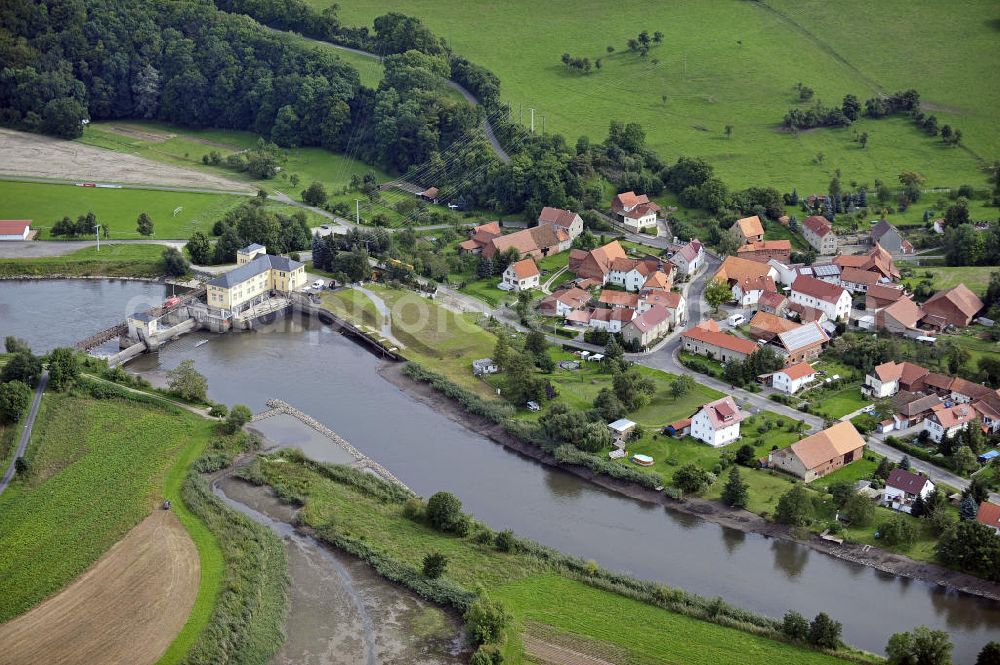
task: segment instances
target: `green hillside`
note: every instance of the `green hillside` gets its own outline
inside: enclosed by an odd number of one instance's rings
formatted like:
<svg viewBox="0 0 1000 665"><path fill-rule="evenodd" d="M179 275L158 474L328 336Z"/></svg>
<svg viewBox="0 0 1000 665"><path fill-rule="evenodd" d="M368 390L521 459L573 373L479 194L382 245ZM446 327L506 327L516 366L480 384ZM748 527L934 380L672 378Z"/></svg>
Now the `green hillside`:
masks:
<svg viewBox="0 0 1000 665"><path fill-rule="evenodd" d="M536 108L536 126L563 133L572 141L581 133L602 141L610 119L640 122L646 129L650 146L668 159L685 154L706 156L732 188L762 183L790 190L824 189L838 167L845 182L893 178L904 168L926 174L928 187L986 184L978 161L1000 155L1000 139L992 128L990 113L1000 99L1000 87L989 84L1000 61L992 2L972 0L959 11L944 3L890 1L876 5L856 0L831 4L817 1L776 0L771 4L733 0L716 2L637 0L625 4L574 0L553 0L543 3L470 3L453 0L360 0L340 6L344 24L369 26L373 18L390 10L418 16L458 52L499 75L507 103L527 121L529 107ZM818 129L793 135L778 129L784 113L798 101L794 86L801 81L828 105L839 105L844 94L852 93L861 98L912 86L922 94L926 111L962 130L967 148L948 148L917 130L904 118L862 121L847 129ZM628 52L627 41L643 30L664 32L664 44L652 48L647 58ZM602 58L602 68L587 75L571 71L559 61L565 51L576 57ZM855 131L869 133L870 141L864 150L854 140ZM328 6L329 0L311 0L316 7ZM724 136L725 125L733 126L731 139Z"/></svg>

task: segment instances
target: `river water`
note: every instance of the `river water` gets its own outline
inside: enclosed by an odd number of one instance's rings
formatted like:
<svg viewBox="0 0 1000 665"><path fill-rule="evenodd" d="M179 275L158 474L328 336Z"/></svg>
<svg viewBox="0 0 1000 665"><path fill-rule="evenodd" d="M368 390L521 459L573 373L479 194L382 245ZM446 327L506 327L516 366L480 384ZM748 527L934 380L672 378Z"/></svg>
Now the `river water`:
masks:
<svg viewBox="0 0 1000 665"><path fill-rule="evenodd" d="M496 529L507 528L552 547L597 561L606 567L674 585L705 596L720 596L733 604L777 617L792 608L810 617L823 610L843 623L845 641L865 649L881 653L890 634L924 625L949 631L958 663L971 663L986 640L1000 639L1000 604L898 577L818 553L800 545L725 528L699 519L616 495L565 472L546 467L510 451L420 403L375 373L380 361L349 340L311 320L297 320L257 332L220 336L195 333L165 346L158 355L142 356L128 366L154 380L188 357L208 379L211 398L222 402L247 404L254 411L264 410L266 399L280 398L323 422L386 467L421 496L445 489L459 495L467 510ZM0 285L0 303L9 303L0 330L32 330L24 320L34 317L41 297L23 286L16 300L3 295L7 285ZM94 295L92 284L67 283L56 295L47 289L50 309ZM17 333L43 348L68 343L58 326ZM324 451L314 440L307 445L314 457ZM344 461L331 444L330 461Z"/></svg>

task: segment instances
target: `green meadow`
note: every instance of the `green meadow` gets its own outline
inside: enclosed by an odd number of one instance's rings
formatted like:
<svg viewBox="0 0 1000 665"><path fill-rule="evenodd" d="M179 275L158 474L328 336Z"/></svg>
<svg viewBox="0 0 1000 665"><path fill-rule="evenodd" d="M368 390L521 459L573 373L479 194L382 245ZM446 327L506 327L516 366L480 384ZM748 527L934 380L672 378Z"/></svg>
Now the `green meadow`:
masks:
<svg viewBox="0 0 1000 665"><path fill-rule="evenodd" d="M147 212L154 222L154 238L179 239L188 238L196 229L209 233L213 223L228 210L248 198L236 195L192 193L146 189L120 189L88 188L71 185L0 181L0 217L11 219L32 219L32 227L43 231L42 239L52 239L48 232L53 224L66 215L73 219L90 211L94 211L100 225L108 227L111 239L138 239L143 237L136 231L136 219L141 212Z"/></svg>
<svg viewBox="0 0 1000 665"><path fill-rule="evenodd" d="M529 107L536 108L536 127L565 134L571 142L582 133L603 141L610 120L637 121L646 129L648 144L669 160L682 154L706 157L730 186L771 185L783 190L824 190L838 168L844 182L894 179L904 168L925 174L928 188L986 184L978 158L992 160L1000 151L991 111L1000 103L1000 87L992 84L1000 57L996 48L995 5L987 0L965 2L960 12L946 3L912 3L890 0L877 6L858 0L830 4L814 0L777 0L769 3L728 0L715 2L638 0L626 6L589 0L553 0L543 3L470 3L453 0L361 0L340 6L344 24L365 25L389 10L418 16L457 52L492 70L501 79L504 100L527 121ZM778 129L785 112L798 103L794 87L799 81L815 90L814 99L836 106L848 92L862 98L911 87L920 91L926 111L962 130L966 147L951 149L916 130L906 118L864 120L847 129L817 129L793 135ZM643 30L664 32L665 39L644 58L627 50L627 41ZM602 60L602 68L587 75L571 71L559 61L563 53ZM855 132L869 132L869 145L863 150L854 139ZM318 9L330 5L329 0L311 0ZM729 139L723 131L727 124L734 128Z"/></svg>

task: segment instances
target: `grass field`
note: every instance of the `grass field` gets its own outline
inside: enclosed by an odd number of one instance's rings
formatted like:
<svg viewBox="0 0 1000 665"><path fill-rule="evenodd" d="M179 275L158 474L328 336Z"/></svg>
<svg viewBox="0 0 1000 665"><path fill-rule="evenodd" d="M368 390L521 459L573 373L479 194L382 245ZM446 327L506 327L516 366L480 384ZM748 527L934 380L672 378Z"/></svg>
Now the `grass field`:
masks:
<svg viewBox="0 0 1000 665"><path fill-rule="evenodd" d="M133 403L47 394L26 459L31 472L27 479L14 482L0 498L0 623L26 610L76 577L155 508L166 494L176 491L177 480L211 435L211 424L190 415ZM211 553L210 534L193 529L192 534L201 551ZM213 581L211 561L203 562L203 586L209 588ZM181 519L190 530L193 520L181 510Z"/></svg>
<svg viewBox="0 0 1000 665"><path fill-rule="evenodd" d="M961 267L914 267L914 276L903 281L911 290L930 273L933 284L935 290L945 290L963 282L968 288L981 297L985 292L992 272L1000 271L1000 266L963 266Z"/></svg>
<svg viewBox="0 0 1000 665"><path fill-rule="evenodd" d="M382 324L382 319L374 304L369 298L359 291L347 288L333 292L324 292L321 297L324 306L332 312L350 321L376 328L380 328Z"/></svg>
<svg viewBox="0 0 1000 665"><path fill-rule="evenodd" d="M100 224L108 228L112 239L136 239L144 237L136 231L136 218L144 211L153 219L155 235L151 238L186 239L197 229L209 234L214 222L228 210L248 198L236 195L191 193L157 190L87 188L68 185L0 181L0 217L11 219L32 219L32 227L43 231L43 239L50 239L49 230L54 223L67 215L74 220L79 216L91 211L95 213ZM172 211L182 208L175 216Z"/></svg>
<svg viewBox="0 0 1000 665"><path fill-rule="evenodd" d="M99 252L95 246L80 249L62 256L19 259L0 259L0 276L38 276L51 275L129 277L158 277L164 274L162 260L163 246L154 244L103 244Z"/></svg>
<svg viewBox="0 0 1000 665"><path fill-rule="evenodd" d="M88 125L80 142L140 156L182 167L199 170L243 182L248 182L272 192L279 190L298 200L301 191L314 181L322 182L330 195L349 184L352 176L374 171L381 183L391 179L389 175L376 168L354 159L318 148L298 148L286 150L287 160L277 178L258 180L230 169L202 164L202 156L212 151L218 151L223 157L255 146L259 138L252 133L232 130L196 130L147 121L115 121ZM293 174L299 177L298 185L293 186L289 180ZM333 198L348 200L353 204L354 196Z"/></svg>
<svg viewBox="0 0 1000 665"><path fill-rule="evenodd" d="M812 663L833 663L837 659L661 609L563 577L537 557L512 553L502 553L489 546L474 543L473 539L444 535L403 516L401 504L381 501L324 477L298 463L277 458L261 458L257 463L265 481L289 485L306 498L300 514L305 523L318 528L334 523L337 531L362 541L397 560L418 566L426 552L439 552L449 557L446 577L468 588L481 588L504 603L513 616L518 629L536 631L540 625L578 636L591 646L608 648L627 654L626 662L641 664L657 662L728 662L734 658L746 664L781 662ZM508 650L509 662L529 662L515 649Z"/></svg>
<svg viewBox="0 0 1000 665"><path fill-rule="evenodd" d="M527 121L529 106L536 109L536 128L544 115L546 130L562 133L572 142L582 133L603 141L610 120L639 121L647 132L647 143L668 160L683 154L707 157L730 186L771 185L783 190L823 191L839 167L844 182L894 179L902 169L916 170L928 177L928 186L985 185L976 156L991 160L1000 151L1000 139L993 128L992 111L1000 102L1000 87L984 84L993 79L1000 57L995 47L994 6L989 0L974 0L955 13L944 4L925 3L916 8L902 0L889 0L873 12L868 3L855 0L835 4L778 0L768 3L637 0L626 7L595 1L556 0L545 3L465 3L452 0L360 0L339 8L345 24L370 26L373 18L390 10L419 16L457 52L492 70L501 79L504 101ZM783 116L798 100L793 86L801 81L828 105L838 105L847 92L862 98L914 86L940 121L962 129L968 149L949 149L918 131L904 118L862 121L847 129L820 129L792 135L777 130ZM641 30L664 32L664 45L653 47L647 59L628 52L626 42ZM602 58L603 67L587 75L569 71L559 60L564 51L579 57ZM870 135L868 147L862 150L854 140L855 129ZM319 9L331 4L330 0L310 0ZM733 126L731 139L723 134L725 125Z"/></svg>

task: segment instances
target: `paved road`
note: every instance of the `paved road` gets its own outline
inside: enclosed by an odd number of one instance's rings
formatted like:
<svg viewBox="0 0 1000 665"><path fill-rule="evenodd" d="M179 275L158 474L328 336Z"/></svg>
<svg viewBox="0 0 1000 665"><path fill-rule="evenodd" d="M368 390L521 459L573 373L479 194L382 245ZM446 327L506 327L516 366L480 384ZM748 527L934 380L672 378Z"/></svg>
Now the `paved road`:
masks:
<svg viewBox="0 0 1000 665"><path fill-rule="evenodd" d="M15 474L16 468L16 461L23 456L25 452L32 433L33 426L39 409L43 392L48 382L49 376L47 371L43 371L42 375L40 378L28 416L25 422L17 448L9 466L0 483L0 495L4 492Z"/></svg>
<svg viewBox="0 0 1000 665"><path fill-rule="evenodd" d="M9 241L0 243L0 258L31 258L59 256L77 251L81 249L96 246L97 242L93 240L74 240L54 241ZM129 244L149 244L170 246L180 249L186 244L186 240L154 239L102 239L100 245Z"/></svg>

